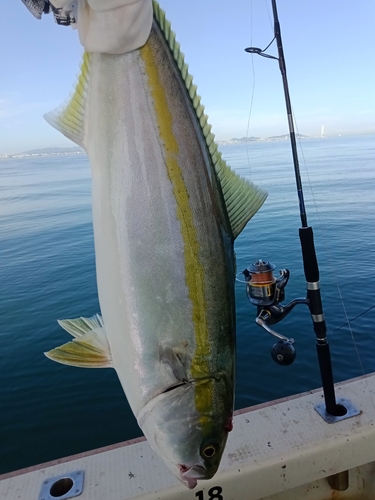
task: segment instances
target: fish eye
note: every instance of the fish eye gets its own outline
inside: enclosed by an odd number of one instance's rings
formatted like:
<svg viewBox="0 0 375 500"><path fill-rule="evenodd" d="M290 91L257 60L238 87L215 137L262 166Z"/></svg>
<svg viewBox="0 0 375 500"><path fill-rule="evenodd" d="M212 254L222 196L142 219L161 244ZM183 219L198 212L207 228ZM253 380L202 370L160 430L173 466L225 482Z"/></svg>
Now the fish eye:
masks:
<svg viewBox="0 0 375 500"><path fill-rule="evenodd" d="M205 458L211 458L215 455L216 451L216 449L214 445L210 444L202 449L201 451L201 455Z"/></svg>

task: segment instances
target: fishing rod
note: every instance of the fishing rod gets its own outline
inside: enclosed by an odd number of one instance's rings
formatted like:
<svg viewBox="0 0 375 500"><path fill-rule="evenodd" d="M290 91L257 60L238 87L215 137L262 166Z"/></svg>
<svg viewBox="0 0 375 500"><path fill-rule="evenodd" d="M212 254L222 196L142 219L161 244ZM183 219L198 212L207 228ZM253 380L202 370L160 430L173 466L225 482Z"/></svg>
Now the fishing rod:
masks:
<svg viewBox="0 0 375 500"><path fill-rule="evenodd" d="M282 78L288 122L301 221L299 232L307 290L306 298L293 299L288 305L281 304L285 297L285 287L289 279L290 272L286 269L280 270L280 276L276 279L272 274L276 266L267 261L259 260L243 271L245 278L247 295L250 302L258 308L256 323L279 340L272 348L271 355L278 364L289 365L294 361L295 357L294 339L290 339L274 331L271 326L284 319L295 306L301 304L306 304L309 308L316 337L316 347L324 395L325 405L317 405L315 408L327 422L331 422L352 416L359 413L347 399L336 400L330 351L327 335L327 329L321 297L319 280L320 278L312 228L308 225L298 158L294 126L281 33L276 4L276 0L271 0L274 20L274 37L270 43L264 50L254 47L245 48L246 52L260 55L267 58L278 60ZM278 57L273 56L265 52L274 41L276 41Z"/></svg>

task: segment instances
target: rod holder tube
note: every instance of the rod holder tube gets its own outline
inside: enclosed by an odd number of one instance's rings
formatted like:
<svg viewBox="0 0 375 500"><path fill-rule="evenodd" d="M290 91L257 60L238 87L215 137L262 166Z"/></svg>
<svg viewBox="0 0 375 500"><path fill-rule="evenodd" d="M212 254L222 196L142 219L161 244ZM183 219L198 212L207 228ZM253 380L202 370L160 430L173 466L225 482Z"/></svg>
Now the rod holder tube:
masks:
<svg viewBox="0 0 375 500"><path fill-rule="evenodd" d="M324 397L326 408L327 413L334 416L337 416L341 414L340 407L336 404L336 400L334 386L332 367L331 361L330 348L328 342L321 344L318 340L316 346L321 376Z"/></svg>
<svg viewBox="0 0 375 500"><path fill-rule="evenodd" d="M330 487L334 490L339 491L346 491L349 487L349 472L350 471L346 470L328 477L327 479Z"/></svg>

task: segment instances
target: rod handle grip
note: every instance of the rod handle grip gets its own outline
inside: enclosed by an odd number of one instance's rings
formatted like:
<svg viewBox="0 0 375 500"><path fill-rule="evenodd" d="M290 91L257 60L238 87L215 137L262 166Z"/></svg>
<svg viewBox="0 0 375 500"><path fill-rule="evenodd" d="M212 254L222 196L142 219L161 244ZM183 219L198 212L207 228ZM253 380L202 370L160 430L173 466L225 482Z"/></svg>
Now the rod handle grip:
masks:
<svg viewBox="0 0 375 500"><path fill-rule="evenodd" d="M306 281L312 283L319 281L319 271L315 248L314 241L313 231L311 227L304 228L299 228L299 235L301 243L304 270Z"/></svg>

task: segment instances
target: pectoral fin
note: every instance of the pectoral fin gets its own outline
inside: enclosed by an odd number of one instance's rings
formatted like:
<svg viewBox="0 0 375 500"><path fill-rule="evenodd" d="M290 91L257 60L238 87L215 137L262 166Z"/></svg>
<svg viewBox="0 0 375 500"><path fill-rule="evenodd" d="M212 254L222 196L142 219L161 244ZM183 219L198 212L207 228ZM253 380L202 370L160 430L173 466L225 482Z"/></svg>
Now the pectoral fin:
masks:
<svg viewBox="0 0 375 500"><path fill-rule="evenodd" d="M189 354L182 349L180 349L168 346L162 346L160 349L160 361L167 364L172 370L174 375L178 381L184 382L188 380L187 369L187 363L189 360Z"/></svg>
<svg viewBox="0 0 375 500"><path fill-rule="evenodd" d="M76 339L45 353L48 358L60 363L79 367L94 368L100 368L113 367L112 362L112 358L109 344L102 319L99 314L90 318L80 318L69 320L62 320L58 323Z"/></svg>

